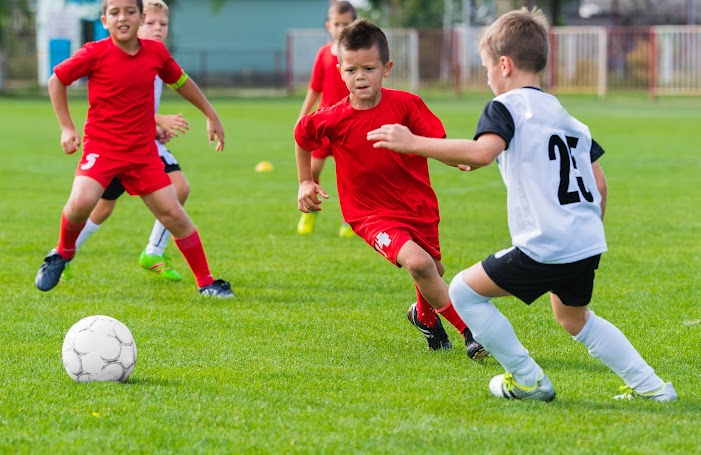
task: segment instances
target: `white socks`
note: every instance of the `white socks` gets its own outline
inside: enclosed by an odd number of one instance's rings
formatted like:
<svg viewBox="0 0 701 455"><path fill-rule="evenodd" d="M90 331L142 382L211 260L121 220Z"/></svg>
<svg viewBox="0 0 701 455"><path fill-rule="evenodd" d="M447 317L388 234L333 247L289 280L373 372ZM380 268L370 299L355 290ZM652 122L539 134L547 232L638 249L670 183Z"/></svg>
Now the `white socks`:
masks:
<svg viewBox="0 0 701 455"><path fill-rule="evenodd" d="M102 224L96 224L90 219L88 219L85 225L81 231L76 241L76 251L89 239L92 234L98 231Z"/></svg>
<svg viewBox="0 0 701 455"><path fill-rule="evenodd" d="M666 383L658 377L625 336L617 327L590 311L588 319L581 331L573 338L587 347L591 355L601 361L625 381L625 383L639 393L648 393L659 389Z"/></svg>
<svg viewBox="0 0 701 455"><path fill-rule="evenodd" d="M146 254L151 255L163 256L167 244L171 236L170 232L156 219L149 240L149 244L147 245L145 250Z"/></svg>
<svg viewBox="0 0 701 455"><path fill-rule="evenodd" d="M505 370L513 375L517 383L526 386L534 386L543 374L541 367L530 357L528 352L518 339L508 319L501 313L497 309L488 298L479 295L466 285L460 272L451 282L449 290L450 298L456 311L468 326L476 340L503 366Z"/></svg>

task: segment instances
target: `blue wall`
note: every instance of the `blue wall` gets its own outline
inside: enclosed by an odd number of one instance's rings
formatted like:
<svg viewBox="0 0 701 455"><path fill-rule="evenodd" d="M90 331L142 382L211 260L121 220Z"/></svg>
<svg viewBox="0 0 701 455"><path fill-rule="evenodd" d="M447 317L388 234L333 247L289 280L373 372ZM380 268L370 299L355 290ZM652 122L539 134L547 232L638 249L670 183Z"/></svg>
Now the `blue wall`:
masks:
<svg viewBox="0 0 701 455"><path fill-rule="evenodd" d="M254 78L263 75L284 73L286 69L286 35L289 28L318 28L323 29L330 0L229 0L217 11L213 11L210 1L179 0L171 10L171 30L168 44L173 54L185 71L194 76L199 74L209 79L235 74L243 77Z"/></svg>

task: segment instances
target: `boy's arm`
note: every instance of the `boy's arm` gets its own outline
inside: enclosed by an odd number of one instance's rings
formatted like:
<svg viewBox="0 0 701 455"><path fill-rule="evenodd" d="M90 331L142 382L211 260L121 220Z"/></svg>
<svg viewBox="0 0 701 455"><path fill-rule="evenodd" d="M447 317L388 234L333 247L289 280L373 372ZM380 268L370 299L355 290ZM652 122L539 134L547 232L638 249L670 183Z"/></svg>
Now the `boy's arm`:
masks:
<svg viewBox="0 0 701 455"><path fill-rule="evenodd" d="M606 178L600 165L597 160L596 162L592 163L592 167L598 191L601 195L601 202L600 206L601 210L601 219L603 220L606 208L607 198L607 185Z"/></svg>
<svg viewBox="0 0 701 455"><path fill-rule="evenodd" d="M216 137L217 141L215 151L223 151L224 147L224 134L223 127L214 109L204 94L193 80L189 78L176 90L180 95L200 110L204 114L207 119L208 142L213 143Z"/></svg>
<svg viewBox="0 0 701 455"><path fill-rule="evenodd" d="M61 131L61 143L64 153L71 154L77 151L81 143L81 138L73 123L68 106L67 88L58 78L54 73L48 80L48 90L50 98L58 120Z"/></svg>
<svg viewBox="0 0 701 455"><path fill-rule="evenodd" d="M450 165L455 165L464 170L473 170L491 164L506 147L506 143L502 137L496 134L488 133L480 135L477 140L431 138L414 135L406 126L398 124L384 125L376 130L370 131L367 135L367 140L375 141L374 148L386 148L399 153L412 154L436 159Z"/></svg>
<svg viewBox="0 0 701 455"><path fill-rule="evenodd" d="M321 186L314 182L311 167L311 152L305 150L295 142L295 153L299 185L298 192L298 207L300 211L307 213L314 211L321 211L320 205L322 201L318 197L319 194L326 199L330 198Z"/></svg>
<svg viewBox="0 0 701 455"><path fill-rule="evenodd" d="M311 112L313 108L316 104L321 94L320 92L315 91L310 88L308 88L305 98L303 102L301 110L299 115L297 121Z"/></svg>

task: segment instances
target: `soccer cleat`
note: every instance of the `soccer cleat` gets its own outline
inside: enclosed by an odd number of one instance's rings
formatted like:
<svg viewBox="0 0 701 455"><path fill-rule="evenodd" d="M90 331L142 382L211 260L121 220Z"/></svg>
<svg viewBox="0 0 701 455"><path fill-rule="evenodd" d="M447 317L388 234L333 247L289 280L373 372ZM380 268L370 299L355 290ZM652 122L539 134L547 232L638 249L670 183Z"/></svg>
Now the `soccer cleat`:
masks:
<svg viewBox="0 0 701 455"><path fill-rule="evenodd" d="M443 327L439 316L437 315L436 325L433 327L429 327L425 325L418 320L416 302L409 307L407 316L411 324L413 324L426 338L431 351L452 349L452 345Z"/></svg>
<svg viewBox="0 0 701 455"><path fill-rule="evenodd" d="M671 383L665 383L662 387L655 391L644 393L639 393L637 392L627 385L621 386L619 389L620 395L614 396L614 399L621 400L630 400L638 398L648 399L654 401L665 402L676 401L678 398L676 391Z"/></svg>
<svg viewBox="0 0 701 455"><path fill-rule="evenodd" d="M316 219L319 213L315 212L311 212L307 213L302 213L297 226L297 232L302 235L311 234L314 230Z"/></svg>
<svg viewBox="0 0 701 455"><path fill-rule="evenodd" d="M180 281L182 278L180 274L172 268L172 262L171 258L164 254L163 256L155 255L148 255L144 249L139 258L139 265L145 269L159 274L162 278L174 281Z"/></svg>
<svg viewBox="0 0 701 455"><path fill-rule="evenodd" d="M71 281L72 280L74 276L70 265L70 262L66 262L64 269L60 276L60 281L65 282Z"/></svg>
<svg viewBox="0 0 701 455"><path fill-rule="evenodd" d="M209 296L221 298L231 298L235 297L228 282L224 280L218 279L211 284L203 287L199 289L199 293L204 296Z"/></svg>
<svg viewBox="0 0 701 455"><path fill-rule="evenodd" d="M45 258L43 263L37 273L35 279L35 283L38 289L42 291L48 291L55 287L59 283L61 275L70 259L66 260L60 255L56 249L52 249Z"/></svg>
<svg viewBox="0 0 701 455"><path fill-rule="evenodd" d="M462 333L465 340L466 349L468 357L478 363L482 363L485 358L489 356L489 352L479 343L474 339L471 332L469 328L466 328Z"/></svg>
<svg viewBox="0 0 701 455"><path fill-rule="evenodd" d="M350 238L355 236L355 234L349 224L344 222L339 229L339 237Z"/></svg>
<svg viewBox="0 0 701 455"><path fill-rule="evenodd" d="M516 382L511 373L507 373L495 376L489 383L490 392L497 397L509 399L528 400L536 400L549 402L555 399L556 393L550 380L546 375L542 375L537 381L536 385L529 387L524 386Z"/></svg>

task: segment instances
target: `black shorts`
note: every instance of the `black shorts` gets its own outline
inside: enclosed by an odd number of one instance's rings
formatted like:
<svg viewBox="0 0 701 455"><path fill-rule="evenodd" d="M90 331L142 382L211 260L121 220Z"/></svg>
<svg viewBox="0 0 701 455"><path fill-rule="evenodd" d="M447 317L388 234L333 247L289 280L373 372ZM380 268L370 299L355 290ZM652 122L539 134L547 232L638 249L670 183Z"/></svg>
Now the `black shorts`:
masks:
<svg viewBox="0 0 701 455"><path fill-rule="evenodd" d="M114 177L101 196L102 199L109 200L115 200L119 198L125 191L124 187L118 177ZM181 170L181 169L178 163L170 164L162 157L161 158L164 164L164 169L166 173L168 173Z"/></svg>
<svg viewBox="0 0 701 455"><path fill-rule="evenodd" d="M571 263L563 264L544 264L533 260L515 246L490 256L484 260L482 264L488 276L500 287L521 300L528 305L547 292L551 292L557 295L566 306L585 306L590 302L592 294L595 275L595 271L598 267L601 255L596 255L586 259Z"/></svg>

